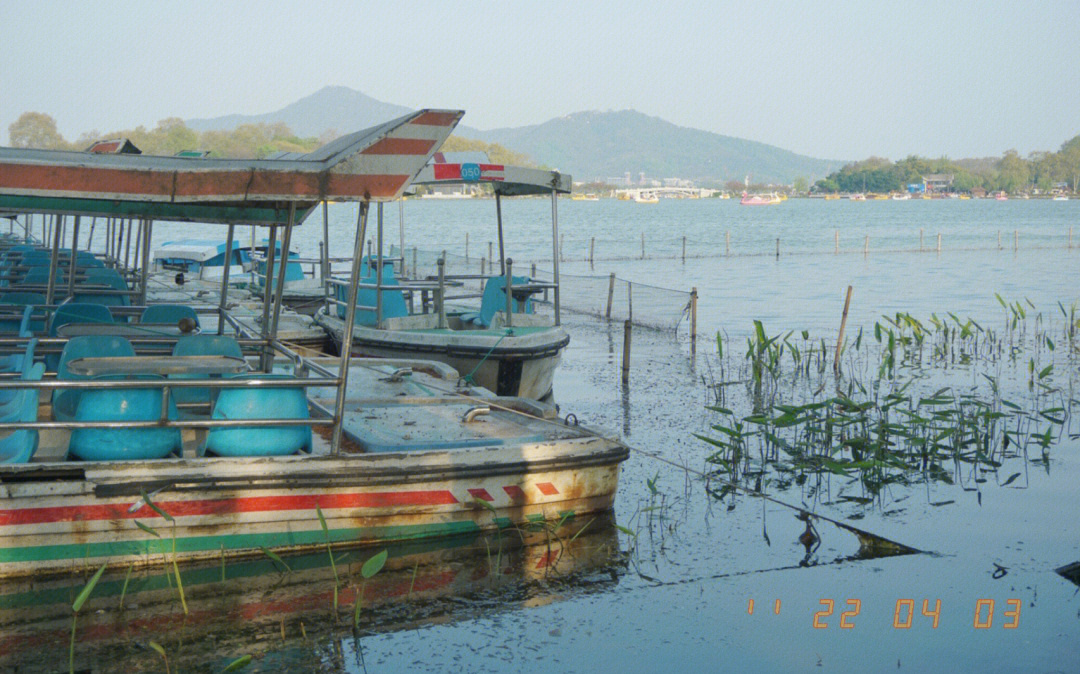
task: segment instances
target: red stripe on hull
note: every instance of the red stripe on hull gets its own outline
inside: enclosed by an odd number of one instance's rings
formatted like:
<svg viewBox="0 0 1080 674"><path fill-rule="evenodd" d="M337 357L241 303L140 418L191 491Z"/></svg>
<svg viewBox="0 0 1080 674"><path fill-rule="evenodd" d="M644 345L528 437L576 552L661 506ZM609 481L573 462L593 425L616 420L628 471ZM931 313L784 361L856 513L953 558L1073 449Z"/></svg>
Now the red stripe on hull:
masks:
<svg viewBox="0 0 1080 674"><path fill-rule="evenodd" d="M303 172L261 171L207 171L185 172L141 171L95 168L0 164L0 189L44 191L70 195L98 193L155 197L160 201L184 201L195 197L210 198L217 196L231 198L241 195L252 196L300 196L318 200L325 197L390 197L396 194L411 177L406 175L366 174L328 174L326 182L326 194L321 191L320 174ZM430 141L419 141L430 147Z"/></svg>
<svg viewBox="0 0 1080 674"><path fill-rule="evenodd" d="M523 502L526 497L523 490L518 485L511 485L509 486L504 486L503 490L512 501L517 502Z"/></svg>
<svg viewBox="0 0 1080 674"><path fill-rule="evenodd" d="M471 488L467 490L471 496L475 499L481 499L490 503L494 501L493 497L485 489L481 488Z"/></svg>
<svg viewBox="0 0 1080 674"><path fill-rule="evenodd" d="M157 505L174 517L299 510L314 510L317 505L324 510L350 508L374 508L396 506L417 506L450 505L459 503L450 491L443 490L431 491L417 491L254 497L191 501L154 501ZM145 504L134 513L129 512L129 504L105 504L98 505L0 510L0 526L48 523L161 517Z"/></svg>
<svg viewBox="0 0 1080 674"><path fill-rule="evenodd" d="M95 168L8 164L0 164L0 189L31 190L49 190L61 192L113 193L169 196L172 191L173 178L171 173Z"/></svg>
<svg viewBox="0 0 1080 674"><path fill-rule="evenodd" d="M418 116L410 122L411 124L431 126L450 126L456 123L459 118L459 113L441 112L427 112Z"/></svg>
<svg viewBox="0 0 1080 674"><path fill-rule="evenodd" d="M403 138L383 138L362 151L361 154L370 155L426 155L435 144L435 140Z"/></svg>
<svg viewBox="0 0 1080 674"><path fill-rule="evenodd" d="M542 494L546 496L550 496L558 494L559 492L555 486L551 483L537 483L536 486Z"/></svg>

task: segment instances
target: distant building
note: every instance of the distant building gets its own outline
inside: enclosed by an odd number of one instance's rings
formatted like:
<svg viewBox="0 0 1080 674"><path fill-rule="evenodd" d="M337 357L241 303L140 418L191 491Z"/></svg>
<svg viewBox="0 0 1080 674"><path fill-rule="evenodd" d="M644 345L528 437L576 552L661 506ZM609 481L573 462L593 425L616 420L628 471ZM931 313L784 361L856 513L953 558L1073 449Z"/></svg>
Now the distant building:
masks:
<svg viewBox="0 0 1080 674"><path fill-rule="evenodd" d="M929 174L922 177L925 186L926 192L933 192L946 191L952 185L954 178L954 174Z"/></svg>

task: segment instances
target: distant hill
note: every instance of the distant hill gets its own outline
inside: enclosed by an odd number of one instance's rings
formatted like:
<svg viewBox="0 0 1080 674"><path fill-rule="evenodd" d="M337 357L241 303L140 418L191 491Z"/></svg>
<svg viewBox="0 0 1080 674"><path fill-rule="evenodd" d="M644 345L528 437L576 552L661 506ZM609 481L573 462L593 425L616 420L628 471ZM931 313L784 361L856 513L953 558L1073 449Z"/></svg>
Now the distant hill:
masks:
<svg viewBox="0 0 1080 674"><path fill-rule="evenodd" d="M200 131L215 130L231 130L242 124L283 122L299 137L316 137L329 130L334 130L342 134L374 126L411 112L411 108L379 101L359 92L343 86L328 86L279 110L262 114L250 115L233 114L214 118L185 120L190 128Z"/></svg>
<svg viewBox="0 0 1080 674"><path fill-rule="evenodd" d="M498 143L527 154L549 166L571 174L576 181L622 176L628 170L635 181L641 171L649 178L679 177L693 179L740 180L749 175L752 182L792 183L799 176L821 178L840 168L844 162L817 159L800 155L766 144L684 127L631 110L613 112L581 112L550 120L539 125L481 131L481 140Z"/></svg>
<svg viewBox="0 0 1080 674"><path fill-rule="evenodd" d="M628 170L635 180L642 171L649 178L676 177L710 181L741 180L748 175L753 182L791 183L796 177L821 178L840 168L843 162L809 158L769 145L684 127L631 110L612 112L579 112L536 125L483 131L459 125L457 135L502 145L511 150L528 155L535 162L570 174L578 181L623 176ZM316 137L331 129L343 133L369 127L410 112L411 108L382 102L344 86L328 86L279 110L257 115L229 115L215 118L187 120L187 125L194 130L232 129L241 124L284 122L298 137Z"/></svg>

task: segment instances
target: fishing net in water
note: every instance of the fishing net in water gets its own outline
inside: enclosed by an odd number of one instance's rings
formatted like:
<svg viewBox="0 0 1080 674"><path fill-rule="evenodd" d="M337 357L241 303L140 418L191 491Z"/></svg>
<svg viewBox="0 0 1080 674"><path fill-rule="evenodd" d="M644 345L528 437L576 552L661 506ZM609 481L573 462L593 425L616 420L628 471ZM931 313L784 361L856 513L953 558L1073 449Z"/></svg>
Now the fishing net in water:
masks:
<svg viewBox="0 0 1080 674"><path fill-rule="evenodd" d="M625 280L612 275L602 276L575 275L560 273L560 310L614 321L630 320L634 325L660 330L687 333L690 325L691 293ZM426 250L415 247L406 247L404 259L408 275L421 278L437 276L437 260L442 256L446 261L445 273L448 277L463 276L491 276L493 272L490 261L485 257L469 257L441 251ZM546 281L552 280L552 271L536 268L535 264L513 264L513 276L526 276ZM467 278L461 280L463 285L448 290L448 298L458 295L482 291L483 278ZM541 305L553 303L552 291L546 291L534 299ZM400 256L400 249L392 247L390 257Z"/></svg>

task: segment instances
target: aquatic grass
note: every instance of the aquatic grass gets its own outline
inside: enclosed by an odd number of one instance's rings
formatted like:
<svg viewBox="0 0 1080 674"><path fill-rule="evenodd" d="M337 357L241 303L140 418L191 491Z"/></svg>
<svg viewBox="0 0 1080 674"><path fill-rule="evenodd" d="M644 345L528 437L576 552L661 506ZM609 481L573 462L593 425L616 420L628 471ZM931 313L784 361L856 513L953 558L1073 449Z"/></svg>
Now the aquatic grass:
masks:
<svg viewBox="0 0 1080 674"><path fill-rule="evenodd" d="M864 504L873 503L889 485L922 482L971 483L976 491L988 471L996 474L1009 460L1028 458L1027 448L1037 447L1047 468L1049 447L1069 429L1073 415L1077 349L1057 349L1055 327L1029 302L1008 302L997 296L1007 313L1005 327L998 331L952 312L923 321L902 311L875 322L870 350L860 330L854 342L842 344L843 374L825 376L826 344L823 339L819 350L807 330L768 336L761 321L754 321L743 364L729 361L720 368L744 376L716 387L746 384L745 399L716 392L717 404L706 407L718 416L708 431L694 434L713 449L707 458L719 473L732 480L752 479L781 488L796 484L818 495L830 493L827 475L846 479L835 499ZM1066 321L1061 340L1076 332L1075 315L1059 303L1058 310ZM1020 397L1015 386L1018 362L1025 362L1028 395ZM995 481L1004 488L1016 484L1017 478L1001 476ZM1009 399L1002 397L1002 376L1009 380ZM723 486L711 494L724 499L732 490ZM957 377L982 376L974 382L948 381ZM1069 372L1064 385L1055 381L1058 371ZM926 390L934 378L948 385ZM861 492L849 493L852 484L859 485Z"/></svg>
<svg viewBox="0 0 1080 674"><path fill-rule="evenodd" d="M74 673L74 655L76 639L77 623L78 613L89 598L108 565L108 562L104 562L90 579L77 596L72 605L73 616L72 627L69 649L69 672Z"/></svg>
<svg viewBox="0 0 1080 674"><path fill-rule="evenodd" d="M230 662L222 671L223 674L229 672L237 671L250 665L252 661L252 655L244 655Z"/></svg>
<svg viewBox="0 0 1080 674"><path fill-rule="evenodd" d="M178 568L176 544L176 519L156 504L144 490L139 493L143 502L172 525L171 555L171 563L176 582L176 587L185 617L189 613L180 573ZM135 520L135 524L141 529L159 538L160 534L155 529Z"/></svg>
<svg viewBox="0 0 1080 674"><path fill-rule="evenodd" d="M153 640L148 641L148 645L163 658L166 674L170 674L170 667L167 653L164 646Z"/></svg>
<svg viewBox="0 0 1080 674"><path fill-rule="evenodd" d="M333 601L333 609L336 616L339 604L339 598L338 594L340 585L340 580L337 572L336 565L332 550L328 527L320 506L317 503L316 508L317 516L324 534L327 552L334 578Z"/></svg>
<svg viewBox="0 0 1080 674"><path fill-rule="evenodd" d="M382 570L388 557L388 550L384 549L364 562L361 568L361 573L362 579L359 591L355 603L353 621L353 626L356 630L359 625L359 618L367 581Z"/></svg>

